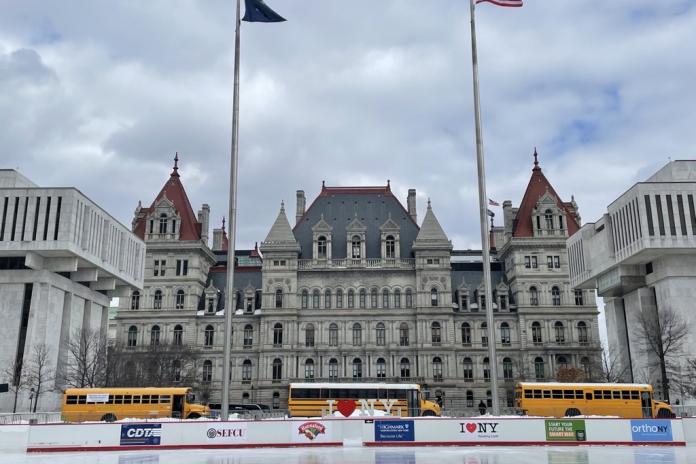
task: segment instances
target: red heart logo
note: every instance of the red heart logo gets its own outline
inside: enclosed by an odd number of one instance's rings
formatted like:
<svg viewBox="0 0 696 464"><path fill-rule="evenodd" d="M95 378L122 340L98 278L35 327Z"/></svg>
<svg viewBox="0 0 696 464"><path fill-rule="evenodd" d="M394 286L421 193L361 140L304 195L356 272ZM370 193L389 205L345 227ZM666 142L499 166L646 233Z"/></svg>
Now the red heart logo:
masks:
<svg viewBox="0 0 696 464"><path fill-rule="evenodd" d="M477 429L477 425L474 423L467 423L465 427L470 433L474 433L476 430Z"/></svg>
<svg viewBox="0 0 696 464"><path fill-rule="evenodd" d="M354 400L337 400L337 409L344 417L348 417L356 410L356 405Z"/></svg>

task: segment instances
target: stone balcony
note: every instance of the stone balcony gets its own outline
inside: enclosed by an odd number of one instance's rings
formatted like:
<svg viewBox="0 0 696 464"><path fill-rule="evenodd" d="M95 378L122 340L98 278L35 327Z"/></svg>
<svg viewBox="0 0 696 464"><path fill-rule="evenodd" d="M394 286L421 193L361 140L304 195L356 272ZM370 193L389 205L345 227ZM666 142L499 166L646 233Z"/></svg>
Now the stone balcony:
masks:
<svg viewBox="0 0 696 464"><path fill-rule="evenodd" d="M298 260L298 270L332 270L373 269L400 269L411 270L415 269L415 258L369 258L359 259L345 258L343 259L302 259Z"/></svg>

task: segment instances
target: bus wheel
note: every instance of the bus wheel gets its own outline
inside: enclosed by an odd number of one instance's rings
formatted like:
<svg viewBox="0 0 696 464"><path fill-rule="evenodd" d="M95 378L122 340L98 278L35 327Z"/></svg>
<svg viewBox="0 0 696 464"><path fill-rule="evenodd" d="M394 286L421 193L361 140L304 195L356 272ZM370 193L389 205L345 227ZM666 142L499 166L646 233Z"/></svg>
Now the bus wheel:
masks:
<svg viewBox="0 0 696 464"><path fill-rule="evenodd" d="M188 415L188 419L196 419L200 418L200 415L196 413L192 413Z"/></svg>
<svg viewBox="0 0 696 464"><path fill-rule="evenodd" d="M101 421L108 422L112 422L116 421L116 417L114 414L108 413L110 414L104 414L106 415L102 416Z"/></svg>
<svg viewBox="0 0 696 464"><path fill-rule="evenodd" d="M567 417L580 416L581 414L580 410L576 408L570 408L566 410L565 415Z"/></svg>
<svg viewBox="0 0 696 464"><path fill-rule="evenodd" d="M427 411L423 411L422 416L436 416L435 412L434 412L430 410L425 410Z"/></svg>

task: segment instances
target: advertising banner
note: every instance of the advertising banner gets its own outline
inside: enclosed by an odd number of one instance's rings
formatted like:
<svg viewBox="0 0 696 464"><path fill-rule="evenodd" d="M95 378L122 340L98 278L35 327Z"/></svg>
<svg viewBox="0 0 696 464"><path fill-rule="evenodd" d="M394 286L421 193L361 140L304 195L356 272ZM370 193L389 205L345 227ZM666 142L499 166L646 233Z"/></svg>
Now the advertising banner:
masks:
<svg viewBox="0 0 696 464"><path fill-rule="evenodd" d="M415 438L414 429L414 420L376 420L374 424L375 430L375 441L409 442L413 442Z"/></svg>
<svg viewBox="0 0 696 464"><path fill-rule="evenodd" d="M641 420L631 420L630 422L632 437L632 441L645 442L669 442L673 441L672 424L670 420L650 419L643 419Z"/></svg>
<svg viewBox="0 0 696 464"><path fill-rule="evenodd" d="M545 420L546 441L586 441L587 439L585 421L583 420Z"/></svg>
<svg viewBox="0 0 696 464"><path fill-rule="evenodd" d="M332 441L332 425L331 421L311 420L305 422L297 421L290 422L291 428L291 435L293 443L319 443Z"/></svg>
<svg viewBox="0 0 696 464"><path fill-rule="evenodd" d="M160 445L162 433L161 424L121 424L120 445Z"/></svg>
<svg viewBox="0 0 696 464"><path fill-rule="evenodd" d="M247 437L247 424L243 422L226 422L219 425L209 426L205 431L206 443L217 444L241 443L246 441Z"/></svg>

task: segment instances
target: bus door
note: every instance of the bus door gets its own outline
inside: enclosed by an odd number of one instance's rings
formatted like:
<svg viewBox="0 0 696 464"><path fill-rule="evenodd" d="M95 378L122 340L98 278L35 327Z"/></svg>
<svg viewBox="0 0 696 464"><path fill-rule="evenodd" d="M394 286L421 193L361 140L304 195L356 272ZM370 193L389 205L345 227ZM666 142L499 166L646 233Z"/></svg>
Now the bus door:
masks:
<svg viewBox="0 0 696 464"><path fill-rule="evenodd" d="M652 418L652 403L649 392L641 392L641 401L642 417L647 418Z"/></svg>
<svg viewBox="0 0 696 464"><path fill-rule="evenodd" d="M173 395L172 414L172 418L184 418L184 395Z"/></svg>
<svg viewBox="0 0 696 464"><path fill-rule="evenodd" d="M412 417L416 417L420 416L421 412L420 408L421 396L419 390L415 389L411 390L408 390L408 416Z"/></svg>

